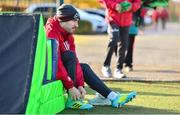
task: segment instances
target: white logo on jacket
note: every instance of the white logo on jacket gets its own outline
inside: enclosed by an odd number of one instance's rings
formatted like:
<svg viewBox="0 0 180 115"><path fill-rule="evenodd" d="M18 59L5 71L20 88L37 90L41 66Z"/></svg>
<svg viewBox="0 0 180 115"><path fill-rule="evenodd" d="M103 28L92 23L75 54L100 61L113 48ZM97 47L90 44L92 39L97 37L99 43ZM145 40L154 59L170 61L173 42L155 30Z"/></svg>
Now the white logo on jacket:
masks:
<svg viewBox="0 0 180 115"><path fill-rule="evenodd" d="M63 43L66 50L70 50L70 46L68 42L69 41L66 41Z"/></svg>

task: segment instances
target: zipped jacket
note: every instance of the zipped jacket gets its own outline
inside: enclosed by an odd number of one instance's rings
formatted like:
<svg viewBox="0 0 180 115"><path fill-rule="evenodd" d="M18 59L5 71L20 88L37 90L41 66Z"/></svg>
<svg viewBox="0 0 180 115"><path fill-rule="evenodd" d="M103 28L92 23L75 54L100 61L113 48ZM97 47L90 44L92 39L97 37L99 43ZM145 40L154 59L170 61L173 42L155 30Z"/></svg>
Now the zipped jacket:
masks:
<svg viewBox="0 0 180 115"><path fill-rule="evenodd" d="M73 88L74 84L72 80L69 76L67 71L66 70L64 66L61 58L61 54L66 51L72 51L76 54L75 44L74 43L74 39L73 35L68 33L60 26L59 22L55 16L53 17L48 19L46 24L45 26L46 36L49 38L53 38L57 40L59 44L58 55L58 64L56 78L60 80L62 80L63 84L67 90L68 89ZM76 86L74 87L83 86L84 86L84 79L82 70L79 62L77 57L76 72Z"/></svg>

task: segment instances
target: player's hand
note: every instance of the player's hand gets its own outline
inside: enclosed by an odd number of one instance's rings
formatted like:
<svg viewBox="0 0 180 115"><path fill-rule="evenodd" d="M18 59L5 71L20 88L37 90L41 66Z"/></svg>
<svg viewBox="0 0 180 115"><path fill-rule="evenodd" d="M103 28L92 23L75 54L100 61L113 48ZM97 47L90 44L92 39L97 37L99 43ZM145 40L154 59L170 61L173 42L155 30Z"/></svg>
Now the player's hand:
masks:
<svg viewBox="0 0 180 115"><path fill-rule="evenodd" d="M85 87L79 86L78 89L81 94L81 98L84 99L86 94L86 90L83 88Z"/></svg>
<svg viewBox="0 0 180 115"><path fill-rule="evenodd" d="M81 95L80 91L76 88L75 87L71 87L73 88L68 89L69 94L73 100L77 100L80 99Z"/></svg>

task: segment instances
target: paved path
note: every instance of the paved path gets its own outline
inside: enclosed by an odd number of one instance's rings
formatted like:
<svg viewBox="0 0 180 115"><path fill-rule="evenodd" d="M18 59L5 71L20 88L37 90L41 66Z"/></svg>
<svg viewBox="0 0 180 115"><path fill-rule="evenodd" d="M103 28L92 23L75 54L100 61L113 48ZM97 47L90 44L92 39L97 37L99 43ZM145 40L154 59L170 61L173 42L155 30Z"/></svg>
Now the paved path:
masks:
<svg viewBox="0 0 180 115"><path fill-rule="evenodd" d="M119 80L126 81L160 81L180 81L180 24L174 23L168 23L167 28L167 30L160 30L162 29L155 30L151 27L147 27L144 33L144 35L138 35L136 41L135 40L134 59L134 71L125 74L129 77L127 78L121 79ZM106 35L78 35L74 37L76 37L77 47L77 51L79 56L80 62L84 62L88 63L99 76L104 80L112 80L119 81L112 78L106 78L102 77L101 71L101 67L103 62L107 44L108 42L108 36ZM112 68L113 71L115 67L115 57L113 57L111 69Z"/></svg>

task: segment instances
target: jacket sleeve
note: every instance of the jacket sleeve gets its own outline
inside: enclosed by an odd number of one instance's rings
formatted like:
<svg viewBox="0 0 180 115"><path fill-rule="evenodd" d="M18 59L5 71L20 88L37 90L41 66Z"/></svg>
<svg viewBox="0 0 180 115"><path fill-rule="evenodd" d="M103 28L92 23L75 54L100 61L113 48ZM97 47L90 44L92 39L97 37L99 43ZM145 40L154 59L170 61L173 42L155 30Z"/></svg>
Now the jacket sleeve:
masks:
<svg viewBox="0 0 180 115"><path fill-rule="evenodd" d="M61 59L60 50L58 54L59 54L58 57L59 55L58 60L58 65L57 74L56 75L57 79L62 80L62 82L65 88L68 89L72 88L74 85L73 81L72 80L69 76L65 68Z"/></svg>
<svg viewBox="0 0 180 115"><path fill-rule="evenodd" d="M73 87L74 85L74 84L71 78L69 77L67 72L63 64L60 53L60 50L58 50L58 64L56 77L57 79L62 80L63 86L64 84L65 89L69 89ZM47 28L46 32L46 36L50 38L54 38L59 41L58 36L55 31L49 30Z"/></svg>
<svg viewBox="0 0 180 115"><path fill-rule="evenodd" d="M76 84L77 86L76 87L80 86L84 86L84 77L81 66L80 65L79 60L77 58L77 62L76 66L77 70L76 71L77 79Z"/></svg>
<svg viewBox="0 0 180 115"><path fill-rule="evenodd" d="M131 11L134 12L135 12L140 8L142 3L141 0L132 0L134 1L130 3L132 3L132 7Z"/></svg>
<svg viewBox="0 0 180 115"><path fill-rule="evenodd" d="M109 8L113 10L115 10L116 4L118 4L116 1L112 0L98 0L101 6L105 8L108 8L109 10Z"/></svg>

